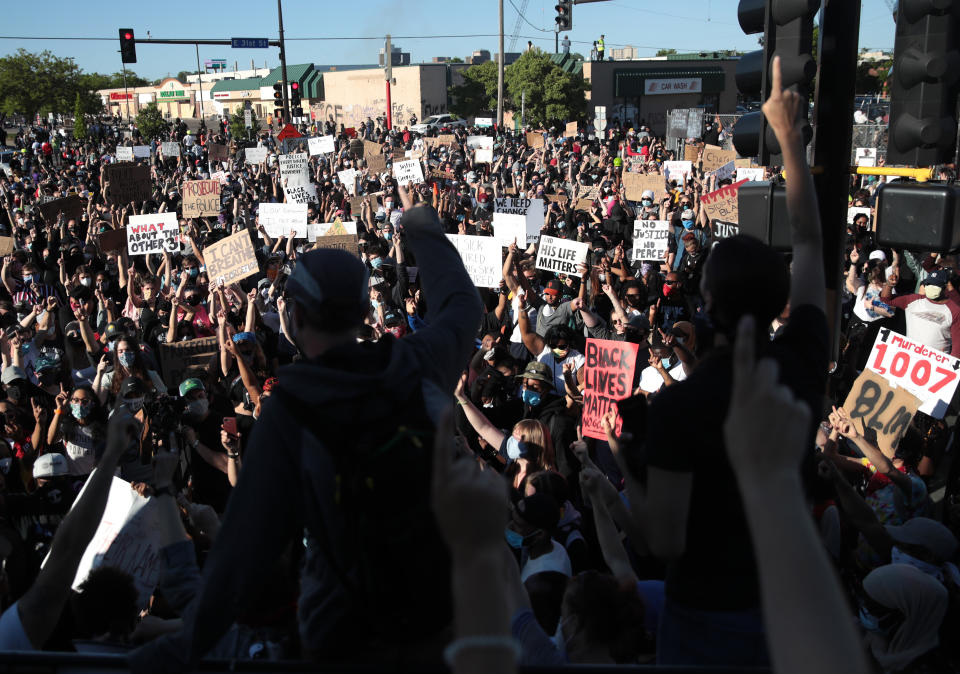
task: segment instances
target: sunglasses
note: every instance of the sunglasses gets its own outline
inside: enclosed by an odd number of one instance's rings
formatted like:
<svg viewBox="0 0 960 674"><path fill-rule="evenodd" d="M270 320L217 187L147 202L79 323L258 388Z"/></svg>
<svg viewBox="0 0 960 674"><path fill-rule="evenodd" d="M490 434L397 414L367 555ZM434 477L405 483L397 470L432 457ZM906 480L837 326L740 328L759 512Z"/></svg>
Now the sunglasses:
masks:
<svg viewBox="0 0 960 674"><path fill-rule="evenodd" d="M563 350L568 348L570 346L566 343L556 342L551 342L548 346L552 349L559 349Z"/></svg>
<svg viewBox="0 0 960 674"><path fill-rule="evenodd" d="M675 280L666 280L665 283L667 285L671 285L671 286L675 285L679 283L679 281Z"/></svg>

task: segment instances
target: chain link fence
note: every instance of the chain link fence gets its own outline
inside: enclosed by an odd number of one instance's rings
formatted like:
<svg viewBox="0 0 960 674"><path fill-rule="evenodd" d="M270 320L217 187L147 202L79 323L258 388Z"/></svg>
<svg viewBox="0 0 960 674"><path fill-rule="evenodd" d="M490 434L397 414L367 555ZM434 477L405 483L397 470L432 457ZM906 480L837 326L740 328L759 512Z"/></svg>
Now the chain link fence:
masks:
<svg viewBox="0 0 960 674"><path fill-rule="evenodd" d="M881 159L885 159L887 150L888 138L888 125L884 124L864 124L862 125L853 125L853 129L851 149L851 166L856 165L856 154L857 148L875 148L876 152L877 162Z"/></svg>
<svg viewBox="0 0 960 674"><path fill-rule="evenodd" d="M720 145L726 150L733 150L734 148L732 142L732 131L737 121L742 115L734 114L721 114L717 115L724 130L724 137Z"/></svg>

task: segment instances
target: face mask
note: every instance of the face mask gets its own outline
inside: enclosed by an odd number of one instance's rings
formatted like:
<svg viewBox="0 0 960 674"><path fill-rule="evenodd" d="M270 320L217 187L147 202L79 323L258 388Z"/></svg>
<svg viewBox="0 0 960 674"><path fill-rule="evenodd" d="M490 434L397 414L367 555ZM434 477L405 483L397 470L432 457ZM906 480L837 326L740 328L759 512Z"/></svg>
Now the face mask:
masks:
<svg viewBox="0 0 960 674"><path fill-rule="evenodd" d="M92 285L93 279L88 277L89 278L84 278L80 280L81 285L85 286L86 287L91 287Z"/></svg>
<svg viewBox="0 0 960 674"><path fill-rule="evenodd" d="M81 420L89 416L92 410L92 405L85 405L78 403L70 403L71 413L76 419Z"/></svg>
<svg viewBox="0 0 960 674"><path fill-rule="evenodd" d="M523 452L520 441L511 435L506 442L506 452L509 459L515 460L521 456Z"/></svg>
<svg viewBox="0 0 960 674"><path fill-rule="evenodd" d="M5 475L9 473L12 463L12 457L8 457L0 459L0 471Z"/></svg>
<svg viewBox="0 0 960 674"><path fill-rule="evenodd" d="M23 275L22 280L23 278L23 283L27 285L31 284L33 281L33 276L31 275Z"/></svg>
<svg viewBox="0 0 960 674"><path fill-rule="evenodd" d="M664 283L662 287L663 294L665 297L669 297L673 295L676 291L676 286Z"/></svg>
<svg viewBox="0 0 960 674"><path fill-rule="evenodd" d="M189 268L188 271L188 276L191 278L196 278L199 274L199 268L195 267L193 268Z"/></svg>
<svg viewBox="0 0 960 674"><path fill-rule="evenodd" d="M384 203L384 208L387 209L392 209L393 207L393 203L392 201L388 201Z"/></svg>
<svg viewBox="0 0 960 674"><path fill-rule="evenodd" d="M604 273L599 273L598 276L598 281L601 283L605 283L606 279L606 274Z"/></svg>
<svg viewBox="0 0 960 674"><path fill-rule="evenodd" d="M529 389L523 389L521 396L522 401L526 404L535 407L539 405L541 401L541 397L540 393Z"/></svg>
<svg viewBox="0 0 960 674"><path fill-rule="evenodd" d="M375 269L380 269L383 263L382 258L379 257L370 259L371 268Z"/></svg>
<svg viewBox="0 0 960 674"><path fill-rule="evenodd" d="M924 293L927 298L933 300L939 299L942 293L942 289L938 286L932 285L924 285Z"/></svg>
<svg viewBox="0 0 960 674"><path fill-rule="evenodd" d="M569 351L568 349L561 349L555 348L551 350L556 359L563 360L567 355Z"/></svg>
<svg viewBox="0 0 960 674"><path fill-rule="evenodd" d="M521 549L523 542L523 537L518 533L508 528L504 530L505 538L509 546L514 549Z"/></svg>
<svg viewBox="0 0 960 674"><path fill-rule="evenodd" d="M129 369L133 365L135 361L135 354L129 351L125 351L127 352L120 353L118 357L120 364L124 367Z"/></svg>
<svg viewBox="0 0 960 674"><path fill-rule="evenodd" d="M393 236L393 232L384 232L384 239L388 241L392 240Z"/></svg>
<svg viewBox="0 0 960 674"><path fill-rule="evenodd" d="M494 403L492 402L488 402L490 403L484 403L482 407L485 409L493 409L494 407Z"/></svg>
<svg viewBox="0 0 960 674"><path fill-rule="evenodd" d="M682 220L682 224L685 229L693 229L694 225L694 221L692 220Z"/></svg>
<svg viewBox="0 0 960 674"><path fill-rule="evenodd" d="M184 411L184 414L194 418L201 418L205 416L209 409L209 401L203 397L193 401L187 405Z"/></svg>
<svg viewBox="0 0 960 674"><path fill-rule="evenodd" d="M403 326L396 326L394 327L386 328L386 332L392 335L398 339L402 337L405 333Z"/></svg>
<svg viewBox="0 0 960 674"><path fill-rule="evenodd" d="M652 200L648 199L643 199L641 202L643 206L648 207L652 205Z"/></svg>
<svg viewBox="0 0 960 674"><path fill-rule="evenodd" d="M132 414L136 414L138 412L143 408L144 402L144 397L129 399L124 399L123 402Z"/></svg>

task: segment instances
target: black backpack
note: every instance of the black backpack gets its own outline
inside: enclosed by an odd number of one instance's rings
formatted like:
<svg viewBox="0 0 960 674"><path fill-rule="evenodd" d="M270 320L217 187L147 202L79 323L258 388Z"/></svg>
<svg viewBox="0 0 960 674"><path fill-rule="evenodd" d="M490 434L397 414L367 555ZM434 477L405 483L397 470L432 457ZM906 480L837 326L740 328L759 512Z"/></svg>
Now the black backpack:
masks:
<svg viewBox="0 0 960 674"><path fill-rule="evenodd" d="M409 644L431 636L448 626L452 619L452 607L449 553L437 527L431 505L432 455L435 431L418 386L412 399L396 400L384 393L374 392L362 401L364 412L360 427L349 427L344 421L361 417L354 406L347 412L342 405L314 410L281 387L276 390L282 404L293 412L333 458L337 473L335 501L344 524L343 550L350 551L357 564L353 575L337 565L331 552L331 543L325 531L313 531L326 561L346 588L356 615L350 617L365 623L373 640Z"/></svg>

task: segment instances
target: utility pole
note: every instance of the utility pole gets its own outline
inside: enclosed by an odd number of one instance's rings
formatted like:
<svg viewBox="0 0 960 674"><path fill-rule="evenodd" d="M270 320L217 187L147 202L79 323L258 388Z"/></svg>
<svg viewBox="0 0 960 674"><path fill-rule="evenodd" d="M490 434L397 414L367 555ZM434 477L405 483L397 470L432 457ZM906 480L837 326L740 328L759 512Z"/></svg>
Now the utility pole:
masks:
<svg viewBox="0 0 960 674"><path fill-rule="evenodd" d="M279 36L279 42L282 80L283 122L289 122L290 116L288 90L286 61L285 54L284 33L282 15L282 0L277 0L278 4Z"/></svg>
<svg viewBox="0 0 960 674"><path fill-rule="evenodd" d="M391 96L392 74L392 44L390 34L387 34L385 41L384 66L385 70L386 90L386 106L387 130L392 130L392 105Z"/></svg>
<svg viewBox="0 0 960 674"><path fill-rule="evenodd" d="M555 30L555 54L559 54L559 30Z"/></svg>
<svg viewBox="0 0 960 674"><path fill-rule="evenodd" d="M199 105L200 119L200 128L201 130L205 129L205 119L203 111L202 88L202 84L199 55L199 45L195 44L196 51L198 83L197 100Z"/></svg>
<svg viewBox="0 0 960 674"><path fill-rule="evenodd" d="M128 124L130 120L129 101L127 89L127 85L125 73L125 65L126 64L122 63L122 68L124 87L124 100L126 108L126 115Z"/></svg>
<svg viewBox="0 0 960 674"><path fill-rule="evenodd" d="M498 69L497 118L497 128L502 131L503 122L504 74L504 9L503 0L499 0L499 46Z"/></svg>

